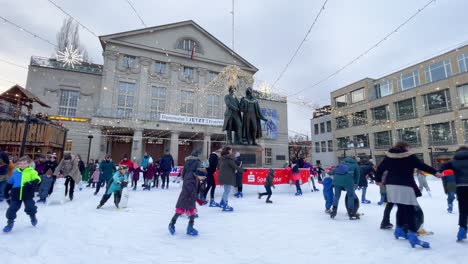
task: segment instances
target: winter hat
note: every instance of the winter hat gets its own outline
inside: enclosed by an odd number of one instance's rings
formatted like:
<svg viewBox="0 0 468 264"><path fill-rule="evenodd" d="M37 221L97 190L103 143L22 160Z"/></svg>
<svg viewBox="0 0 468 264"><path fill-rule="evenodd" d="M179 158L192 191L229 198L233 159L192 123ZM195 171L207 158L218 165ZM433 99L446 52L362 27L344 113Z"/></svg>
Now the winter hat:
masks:
<svg viewBox="0 0 468 264"><path fill-rule="evenodd" d="M120 165L118 168L118 170L123 170L127 169L127 166L123 165Z"/></svg>
<svg viewBox="0 0 468 264"><path fill-rule="evenodd" d="M238 152L236 152L235 155L236 159L238 157L240 157L240 153Z"/></svg>
<svg viewBox="0 0 468 264"><path fill-rule="evenodd" d="M444 170L442 173L442 176L450 176L454 175L454 171L450 169L446 169L448 170Z"/></svg>

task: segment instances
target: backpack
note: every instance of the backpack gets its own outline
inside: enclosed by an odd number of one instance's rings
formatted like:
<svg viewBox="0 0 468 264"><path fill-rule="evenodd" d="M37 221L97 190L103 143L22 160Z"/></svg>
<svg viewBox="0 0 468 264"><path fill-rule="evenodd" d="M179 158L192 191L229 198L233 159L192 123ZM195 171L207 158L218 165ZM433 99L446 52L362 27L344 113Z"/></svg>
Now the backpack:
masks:
<svg viewBox="0 0 468 264"><path fill-rule="evenodd" d="M349 170L349 165L345 163L340 163L335 169L335 174L338 174L343 175L348 174Z"/></svg>

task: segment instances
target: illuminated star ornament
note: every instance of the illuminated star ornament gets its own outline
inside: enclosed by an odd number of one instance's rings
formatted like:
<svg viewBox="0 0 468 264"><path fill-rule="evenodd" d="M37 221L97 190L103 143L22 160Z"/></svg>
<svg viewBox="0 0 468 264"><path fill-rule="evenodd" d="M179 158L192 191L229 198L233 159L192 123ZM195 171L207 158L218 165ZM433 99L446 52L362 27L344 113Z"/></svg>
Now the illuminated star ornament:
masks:
<svg viewBox="0 0 468 264"><path fill-rule="evenodd" d="M83 55L79 54L79 52L77 49L73 49L73 46L69 46L71 47L66 47L65 51L58 51L56 57L58 61L63 62L63 67L69 66L74 69L75 64L80 64L83 60Z"/></svg>

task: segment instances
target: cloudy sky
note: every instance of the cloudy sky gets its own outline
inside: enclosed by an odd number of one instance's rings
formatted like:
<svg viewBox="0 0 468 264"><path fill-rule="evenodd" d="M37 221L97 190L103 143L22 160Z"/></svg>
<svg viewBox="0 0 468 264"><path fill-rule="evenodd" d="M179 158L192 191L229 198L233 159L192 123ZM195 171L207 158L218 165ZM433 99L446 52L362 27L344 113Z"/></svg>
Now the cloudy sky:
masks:
<svg viewBox="0 0 468 264"><path fill-rule="evenodd" d="M453 48L468 41L468 22L466 13L468 0L437 0L399 31L357 62L327 81L312 88L313 84L323 79L362 53L425 5L430 0L329 0L324 10L295 59L276 86L274 92L291 95L303 90L299 95L290 98L291 102L288 106L289 131L310 134L310 120L313 111L303 106L300 102L322 105L329 103L331 91L366 77L377 78ZM275 81L305 35L322 5L323 0L235 0L235 51L260 69L254 78L270 83ZM175 1L131 0L146 24L152 26L192 19L229 46L231 46L231 0L181 0ZM52 0L98 35L110 34L144 27L125 0ZM5 60L27 67L31 55L49 57L53 55L53 47L23 32L0 20L0 93L11 86L12 82L25 85L27 70L1 61ZM66 16L47 0L0 0L0 15L55 43L55 36ZM94 63L102 63L102 50L97 38L81 28L81 38Z"/></svg>

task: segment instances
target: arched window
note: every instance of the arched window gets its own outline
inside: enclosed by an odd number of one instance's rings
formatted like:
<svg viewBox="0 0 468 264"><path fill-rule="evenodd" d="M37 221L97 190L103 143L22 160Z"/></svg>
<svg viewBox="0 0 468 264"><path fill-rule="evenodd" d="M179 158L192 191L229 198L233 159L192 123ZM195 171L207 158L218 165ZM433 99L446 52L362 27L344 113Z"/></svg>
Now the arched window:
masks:
<svg viewBox="0 0 468 264"><path fill-rule="evenodd" d="M183 39L178 42L177 47L179 49L190 51L194 48L195 50L195 52L199 53L200 51L200 50L199 46L197 42L191 39Z"/></svg>

